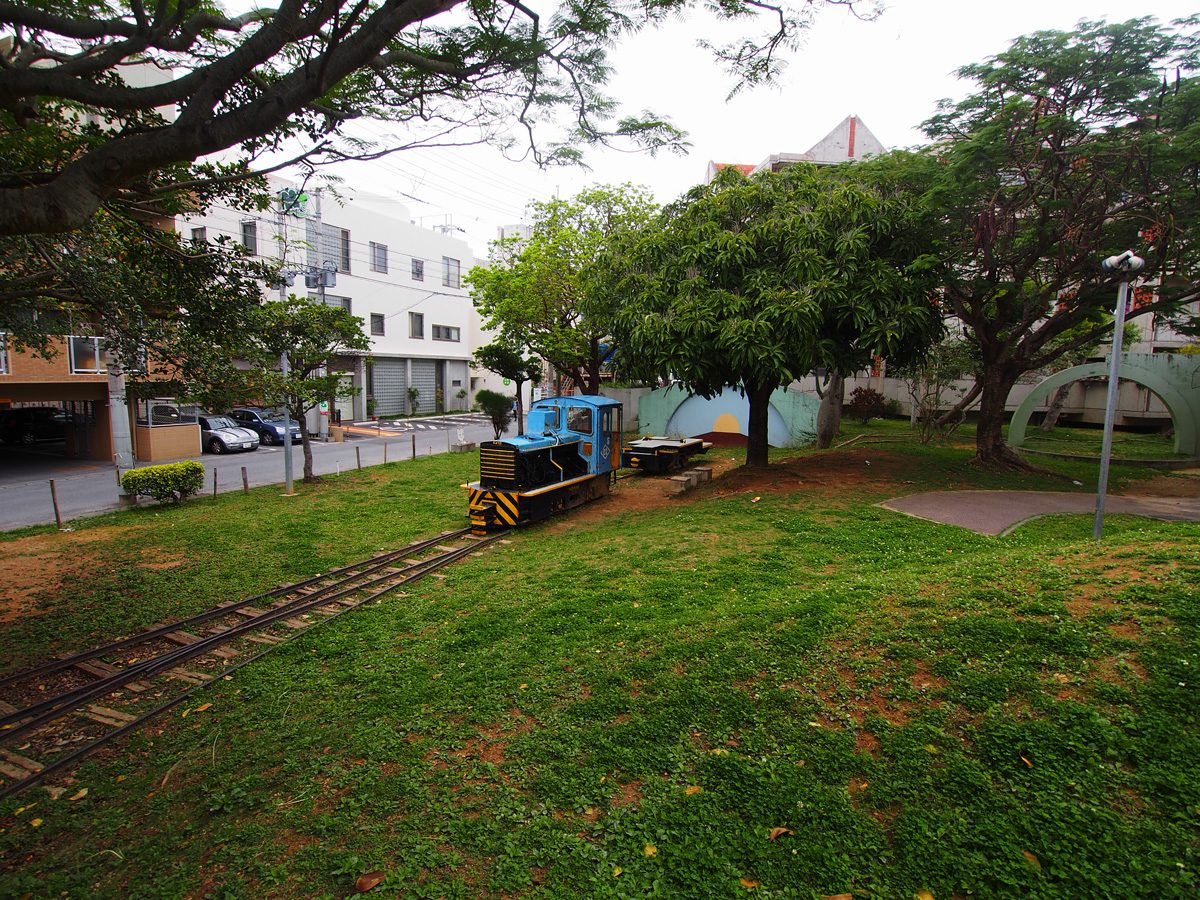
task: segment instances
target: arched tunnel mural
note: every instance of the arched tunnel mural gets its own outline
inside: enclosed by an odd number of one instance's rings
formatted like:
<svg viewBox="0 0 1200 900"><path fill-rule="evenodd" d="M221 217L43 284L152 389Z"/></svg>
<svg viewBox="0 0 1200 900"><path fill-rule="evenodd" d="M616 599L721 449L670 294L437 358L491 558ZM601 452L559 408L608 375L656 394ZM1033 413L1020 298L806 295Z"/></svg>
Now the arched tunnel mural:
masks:
<svg viewBox="0 0 1200 900"><path fill-rule="evenodd" d="M1142 385L1157 396L1170 412L1175 431L1175 453L1196 457L1200 455L1200 356L1193 354L1142 354L1126 353L1121 356L1118 378ZM1009 445L1018 447L1023 444L1029 419L1040 403L1059 387L1084 378L1107 377L1110 366L1108 361L1075 366L1051 375L1036 386L1019 405L1012 418L1009 433Z"/></svg>
<svg viewBox="0 0 1200 900"><path fill-rule="evenodd" d="M735 389L727 387L719 395L709 398L692 395L676 385L656 390L642 397L639 403L638 425L640 434L673 437L693 437L714 434L746 435L749 411L748 400ZM815 441L818 402L814 397L780 388L772 394L768 414L768 442L774 447L799 447Z"/></svg>

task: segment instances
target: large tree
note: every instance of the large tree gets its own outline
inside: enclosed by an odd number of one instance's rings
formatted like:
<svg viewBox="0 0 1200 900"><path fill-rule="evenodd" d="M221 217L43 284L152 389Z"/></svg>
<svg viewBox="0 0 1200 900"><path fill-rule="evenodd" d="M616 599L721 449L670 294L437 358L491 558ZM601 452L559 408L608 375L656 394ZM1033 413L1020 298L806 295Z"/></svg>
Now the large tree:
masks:
<svg viewBox="0 0 1200 900"><path fill-rule="evenodd" d="M911 184L941 216L944 293L950 312L969 329L982 357L978 387L963 402L979 397L977 459L988 464L1025 465L1002 439L1007 396L1021 375L1046 368L1111 331L1111 319L1097 314L1114 307L1117 291L1101 260L1129 249L1146 258L1145 280L1158 283L1155 299L1131 311L1133 316L1172 311L1195 296L1194 274L1200 247L1196 232L1200 193L1200 84L1195 77L1199 36L1194 20L1171 27L1140 19L1119 24L1081 22L1075 32L1041 32L1017 39L998 56L958 71L978 89L965 100L944 106L924 127L936 144L925 152L900 158Z"/></svg>
<svg viewBox="0 0 1200 900"><path fill-rule="evenodd" d="M940 335L941 318L930 302L932 260L923 254L919 208L878 188L859 185L847 173L824 174L810 166L796 166L778 174L766 173L747 178L733 168L725 169L712 184L695 188L646 228L620 242L606 262L613 297L608 313L621 346L651 370L669 371L694 393L710 397L729 385L740 389L748 401L747 466L768 464L767 416L771 392L821 367L845 373L862 368L874 354L904 358Z"/></svg>
<svg viewBox="0 0 1200 900"><path fill-rule="evenodd" d="M486 327L498 329L506 342L527 346L560 373L566 375L587 394L599 393L602 365L613 352L607 323L588 314L588 294L602 289L593 277L593 265L609 241L619 233L644 226L658 210L646 190L626 184L618 187L599 186L584 190L571 200L556 200L532 205L533 228L529 237L506 238L493 244L491 265L473 269L468 278L474 303L484 317Z"/></svg>
<svg viewBox="0 0 1200 900"><path fill-rule="evenodd" d="M8 152L0 152L0 235L62 232L82 228L105 203L144 208L181 191L196 191L261 167L266 154L275 166L291 146L307 162L369 157L407 146L489 141L510 145L520 142L541 161L575 161L582 147L621 138L651 149L678 144L679 132L652 114L622 117L602 90L609 73L606 51L620 37L700 6L699 0L568 1L541 15L517 0L284 1L231 16L206 0L184 0L147 6L137 0L22 3L0 0L0 150L37 140L47 144L40 159L15 163ZM855 0L828 0L769 6L753 0L706 5L725 21L763 15L767 30L761 41L744 41L717 53L746 83L769 79L779 68L782 49L796 47L820 5L852 5ZM397 143L374 147L344 136L346 123L362 116L401 123ZM535 129L556 118L567 122L564 129L535 138ZM224 164L196 168L192 162L228 150ZM60 148L44 137L57 132L77 135Z"/></svg>

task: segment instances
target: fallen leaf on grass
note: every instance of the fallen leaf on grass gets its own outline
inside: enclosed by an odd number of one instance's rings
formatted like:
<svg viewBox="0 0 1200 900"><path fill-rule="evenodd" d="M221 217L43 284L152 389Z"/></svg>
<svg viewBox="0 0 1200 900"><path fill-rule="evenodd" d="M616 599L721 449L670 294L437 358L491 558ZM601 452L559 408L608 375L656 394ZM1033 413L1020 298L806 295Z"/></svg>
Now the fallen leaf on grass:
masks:
<svg viewBox="0 0 1200 900"><path fill-rule="evenodd" d="M913 895L916 900L936 900L928 890L919 890Z"/></svg>
<svg viewBox="0 0 1200 900"><path fill-rule="evenodd" d="M939 749L934 745L930 744L927 744L922 747L925 751L933 755L937 755L939 753Z"/></svg>
<svg viewBox="0 0 1200 900"><path fill-rule="evenodd" d="M212 706L211 702L200 705L192 711L195 712L200 712L204 711L208 709Z"/></svg>
<svg viewBox="0 0 1200 900"><path fill-rule="evenodd" d="M785 834L791 834L790 829L783 827L776 827L770 829L768 836L768 841L773 841L778 837Z"/></svg>
<svg viewBox="0 0 1200 900"><path fill-rule="evenodd" d="M1039 858L1031 852L1022 849L1021 853L1031 868L1041 872L1041 864Z"/></svg>
<svg viewBox="0 0 1200 900"><path fill-rule="evenodd" d="M88 792L88 788L85 787L76 792L75 794L68 798L68 802L73 802L81 799L87 796Z"/></svg>
<svg viewBox="0 0 1200 900"><path fill-rule="evenodd" d="M849 893L844 893L836 895L820 895L826 900L853 900L853 895Z"/></svg>
<svg viewBox="0 0 1200 900"><path fill-rule="evenodd" d="M729 751L724 748L715 748L709 751L711 755L729 755Z"/></svg>
<svg viewBox="0 0 1200 900"><path fill-rule="evenodd" d="M1032 768L1034 764L1028 759L1025 756L1021 755L1020 758L1026 765Z"/></svg>
<svg viewBox="0 0 1200 900"><path fill-rule="evenodd" d="M644 853L647 858L655 856L657 853L657 849L656 845L652 844L646 844L644 848Z"/></svg>
<svg viewBox="0 0 1200 900"><path fill-rule="evenodd" d="M623 869L619 867L615 867L612 874L614 878L618 876L623 873Z"/></svg>
<svg viewBox="0 0 1200 900"><path fill-rule="evenodd" d="M698 786L690 786L685 789L685 795L691 795L701 793L703 789Z"/></svg>
<svg viewBox="0 0 1200 900"><path fill-rule="evenodd" d="M746 888L755 888L760 886L760 882L753 880L749 880L745 878L741 878L740 881L742 886Z"/></svg>
<svg viewBox="0 0 1200 900"><path fill-rule="evenodd" d="M355 890L359 893L364 893L374 888L384 881L386 877L386 872L376 870L365 874L359 877L355 883Z"/></svg>

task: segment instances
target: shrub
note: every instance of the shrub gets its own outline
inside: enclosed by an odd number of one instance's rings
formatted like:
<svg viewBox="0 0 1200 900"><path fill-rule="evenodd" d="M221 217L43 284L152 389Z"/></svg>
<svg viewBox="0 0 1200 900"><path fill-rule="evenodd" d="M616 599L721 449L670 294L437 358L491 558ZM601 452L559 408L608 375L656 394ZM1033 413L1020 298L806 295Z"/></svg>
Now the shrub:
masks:
<svg viewBox="0 0 1200 900"><path fill-rule="evenodd" d="M860 420L864 426L873 418L883 418L887 412L886 398L879 392L871 388L857 387L852 391L849 401L844 408L844 414L853 419Z"/></svg>
<svg viewBox="0 0 1200 900"><path fill-rule="evenodd" d="M493 426L496 440L499 440L504 431L513 418L512 408L515 398L497 392L484 389L477 392L475 398L476 406L489 417Z"/></svg>
<svg viewBox="0 0 1200 900"><path fill-rule="evenodd" d="M122 478L122 487L126 493L149 497L160 502L178 503L187 497L198 493L203 487L205 469L200 463L193 461L183 462L152 466L127 471Z"/></svg>

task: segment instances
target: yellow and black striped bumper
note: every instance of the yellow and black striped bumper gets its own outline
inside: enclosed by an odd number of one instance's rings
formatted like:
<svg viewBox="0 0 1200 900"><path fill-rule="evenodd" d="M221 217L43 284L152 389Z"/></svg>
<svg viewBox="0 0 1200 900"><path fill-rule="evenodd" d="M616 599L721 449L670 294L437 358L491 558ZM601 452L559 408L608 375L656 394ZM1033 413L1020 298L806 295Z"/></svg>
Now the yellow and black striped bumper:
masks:
<svg viewBox="0 0 1200 900"><path fill-rule="evenodd" d="M469 494L468 510L473 530L487 529L491 527L516 527L519 517L520 492L483 488L476 484L466 485Z"/></svg>

